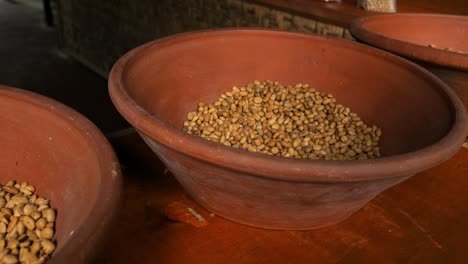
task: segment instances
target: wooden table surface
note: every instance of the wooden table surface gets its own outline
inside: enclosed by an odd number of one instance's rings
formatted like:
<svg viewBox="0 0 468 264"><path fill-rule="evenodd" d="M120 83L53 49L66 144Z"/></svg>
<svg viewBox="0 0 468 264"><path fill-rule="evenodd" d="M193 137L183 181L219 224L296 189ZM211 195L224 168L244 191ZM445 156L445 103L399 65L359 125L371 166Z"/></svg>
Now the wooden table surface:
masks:
<svg viewBox="0 0 468 264"><path fill-rule="evenodd" d="M414 176L408 180L385 191L348 219L334 226L310 231L274 231L255 228L234 223L212 214L194 203L184 192L171 174L142 141L133 133L111 139L118 154L123 168L124 180L123 200L117 216L117 221L105 248L99 252L97 263L296 263L468 263L468 148L463 148L450 160L436 167ZM187 208L206 219L201 223Z"/></svg>
<svg viewBox="0 0 468 264"><path fill-rule="evenodd" d="M321 21L330 23L347 28L354 19L363 16L377 14L377 13L364 10L356 7L356 0L342 0L341 3L327 2L320 0L250 0L252 1L274 7L278 7L299 14L313 17ZM437 13L441 13L461 15L468 15L468 0L397 0L397 12Z"/></svg>

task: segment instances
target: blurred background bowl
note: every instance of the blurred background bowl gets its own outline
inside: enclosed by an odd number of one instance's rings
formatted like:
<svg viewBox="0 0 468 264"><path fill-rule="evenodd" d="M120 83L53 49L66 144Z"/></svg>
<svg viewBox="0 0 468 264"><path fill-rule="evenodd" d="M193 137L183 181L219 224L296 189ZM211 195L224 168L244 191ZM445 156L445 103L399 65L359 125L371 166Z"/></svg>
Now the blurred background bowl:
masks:
<svg viewBox="0 0 468 264"><path fill-rule="evenodd" d="M26 181L36 187L36 193L49 199L52 207L57 209L56 235L57 247L48 263L88 263L96 250L102 243L117 205L121 184L121 175L118 162L110 145L97 128L88 120L73 110L57 102L40 95L11 87L0 86L0 182L4 184L11 179L19 182Z"/></svg>
<svg viewBox="0 0 468 264"><path fill-rule="evenodd" d="M394 55L353 42L301 33L249 29L234 29L188 33L167 37L136 48L125 55L114 65L109 80L110 95L119 112L136 128L144 140L167 166L189 194L204 207L218 215L237 222L264 228L283 229L312 229L336 223L350 216L379 193L421 171L441 163L454 155L461 146L467 132L466 114L462 104L446 84L422 68ZM276 80L283 84L307 83L321 91L334 94L338 102L349 107L367 123L381 128L383 133L380 144L383 157L378 159L355 161L335 161L305 160L270 156L228 147L187 134L182 129L187 113L196 109L198 102L212 102L234 85L241 86L256 80Z"/></svg>
<svg viewBox="0 0 468 264"><path fill-rule="evenodd" d="M398 13L363 17L354 21L350 29L353 36L364 43L377 47L402 56L411 60L421 65L435 74L451 86L463 102L466 109L468 109L468 16L462 16L435 14L424 14Z"/></svg>

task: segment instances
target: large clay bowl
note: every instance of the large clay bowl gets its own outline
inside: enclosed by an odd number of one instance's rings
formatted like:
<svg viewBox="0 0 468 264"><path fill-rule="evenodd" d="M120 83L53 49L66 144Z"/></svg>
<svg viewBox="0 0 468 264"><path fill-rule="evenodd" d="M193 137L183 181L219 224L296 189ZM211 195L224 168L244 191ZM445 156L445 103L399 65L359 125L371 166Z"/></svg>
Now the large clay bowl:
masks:
<svg viewBox="0 0 468 264"><path fill-rule="evenodd" d="M114 65L109 80L110 95L118 110L139 132L145 141L168 167L189 194L204 207L219 215L237 222L260 227L279 229L312 229L336 223L350 216L379 193L416 173L436 165L451 157L460 147L467 131L466 114L460 101L446 84L422 68L396 56L367 46L348 41L301 33L247 29L197 32L177 35L154 41L130 51ZM283 84L308 83L320 90L334 94L339 102L348 106L370 124L375 124L383 130L381 145L383 158L364 161L316 161L267 156L228 147L187 134L182 129L187 112L194 110L198 102L212 102L234 85L243 85L256 79L261 80L277 80Z"/></svg>
<svg viewBox="0 0 468 264"><path fill-rule="evenodd" d="M110 145L94 125L75 111L57 102L34 93L4 86L0 86L0 180L4 185L8 180L25 181L35 186L38 194L51 200L52 207L57 208L57 218L56 233L57 247L48 263L88 263L103 240L109 223L116 208L121 186L121 176L118 162Z"/></svg>
<svg viewBox="0 0 468 264"><path fill-rule="evenodd" d="M450 85L462 100L468 110L468 16L461 16L434 14L410 14L400 13L394 14L378 15L360 18L353 22L351 26L351 33L359 40L367 44L383 49L410 59L428 69Z"/></svg>

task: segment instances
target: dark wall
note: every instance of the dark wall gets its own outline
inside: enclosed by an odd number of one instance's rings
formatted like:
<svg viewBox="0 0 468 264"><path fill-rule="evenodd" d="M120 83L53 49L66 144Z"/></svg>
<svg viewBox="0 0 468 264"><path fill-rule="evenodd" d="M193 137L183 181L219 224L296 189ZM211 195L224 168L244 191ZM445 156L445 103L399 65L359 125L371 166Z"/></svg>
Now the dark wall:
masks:
<svg viewBox="0 0 468 264"><path fill-rule="evenodd" d="M310 32L346 38L351 38L348 31L340 27L319 22L311 18L299 16L280 10L242 0L137 0L133 1L125 0L58 0L59 14L57 19L61 45L65 51L100 74L106 76L114 62L127 51L147 41L172 34L186 31L211 28L230 27L261 27Z"/></svg>

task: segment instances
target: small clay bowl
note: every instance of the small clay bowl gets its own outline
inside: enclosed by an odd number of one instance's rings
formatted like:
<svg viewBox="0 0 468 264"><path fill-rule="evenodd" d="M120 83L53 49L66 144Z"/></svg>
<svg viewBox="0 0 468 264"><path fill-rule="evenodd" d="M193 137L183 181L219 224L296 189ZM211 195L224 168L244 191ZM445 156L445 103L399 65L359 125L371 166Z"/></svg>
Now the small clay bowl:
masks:
<svg viewBox="0 0 468 264"><path fill-rule="evenodd" d="M232 221L259 227L275 229L312 229L334 224L347 218L379 193L419 172L439 164L454 155L462 144L467 131L466 114L461 102L446 84L424 69L397 56L354 42L309 34L253 29L231 29L188 33L167 37L136 48L125 55L114 65L109 78L110 95L119 112L135 127L146 142L171 171L188 193L205 208ZM256 80L276 80L283 84L307 83L321 91L334 94L337 100L359 114L367 124L379 126L383 132L380 145L384 157L378 159L355 161L331 161L298 159L270 156L224 146L183 132L182 128L188 112L194 110L199 102L214 102L222 93L232 89L233 85L241 86Z"/></svg>
<svg viewBox="0 0 468 264"><path fill-rule="evenodd" d="M463 102L468 110L468 16L462 16L435 14L422 14L398 13L394 14L377 15L359 18L353 22L350 29L353 36L365 43L390 52L400 55L417 63L431 71L451 86Z"/></svg>
<svg viewBox="0 0 468 264"><path fill-rule="evenodd" d="M57 247L48 263L88 263L103 240L109 224L117 205L121 184L121 175L118 162L110 145L101 133L91 122L75 111L55 101L31 92L0 85L0 182L4 184L10 180L25 181L36 187L36 194L50 199L52 207L57 208L56 233Z"/></svg>

